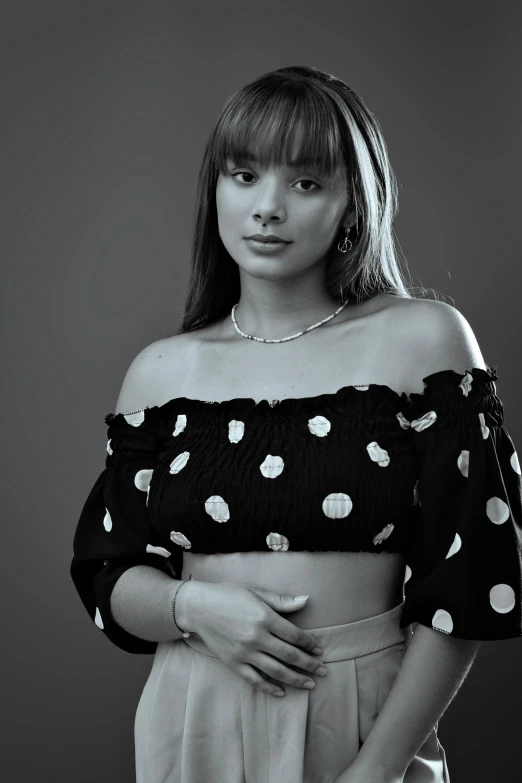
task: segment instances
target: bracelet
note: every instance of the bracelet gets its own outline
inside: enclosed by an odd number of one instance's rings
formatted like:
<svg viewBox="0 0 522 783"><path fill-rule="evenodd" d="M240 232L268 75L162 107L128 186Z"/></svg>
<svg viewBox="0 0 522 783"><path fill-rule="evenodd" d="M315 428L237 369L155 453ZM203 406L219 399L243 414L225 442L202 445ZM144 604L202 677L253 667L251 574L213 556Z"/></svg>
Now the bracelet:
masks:
<svg viewBox="0 0 522 783"><path fill-rule="evenodd" d="M188 581L193 580L192 574L189 575L189 580L184 580L178 587L174 596L172 603L172 614L174 622L176 626L181 633L184 638L187 638L191 636L191 632L183 632L181 628L179 628L175 618L175 605L177 594L179 591L180 587Z"/></svg>

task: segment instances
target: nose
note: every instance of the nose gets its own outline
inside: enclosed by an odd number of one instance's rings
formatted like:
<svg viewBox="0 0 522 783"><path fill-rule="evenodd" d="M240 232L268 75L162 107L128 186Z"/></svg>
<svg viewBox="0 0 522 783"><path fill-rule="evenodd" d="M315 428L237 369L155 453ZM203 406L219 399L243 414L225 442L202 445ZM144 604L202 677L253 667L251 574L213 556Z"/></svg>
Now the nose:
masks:
<svg viewBox="0 0 522 783"><path fill-rule="evenodd" d="M260 218L265 223L274 218L278 220L284 218L285 212L285 207L282 194L282 187L279 187L275 182L271 184L267 183L257 188L255 193L253 210L255 216Z"/></svg>

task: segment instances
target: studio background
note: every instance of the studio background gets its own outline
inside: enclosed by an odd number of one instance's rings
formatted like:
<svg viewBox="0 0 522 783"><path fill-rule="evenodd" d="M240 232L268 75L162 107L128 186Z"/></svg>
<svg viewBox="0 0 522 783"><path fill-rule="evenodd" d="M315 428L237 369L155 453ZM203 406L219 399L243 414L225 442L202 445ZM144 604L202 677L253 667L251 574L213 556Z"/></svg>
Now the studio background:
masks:
<svg viewBox="0 0 522 783"><path fill-rule="evenodd" d="M507 427L522 457L520 207L522 110L520 104L522 7L518 2L468 3L310 1L246 3L242 0L173 2L39 2L3 2L0 38L1 304L3 379L1 654L2 687L1 774L6 781L129 783L134 780L133 717L154 657L130 655L112 646L88 617L69 576L74 531L86 496L106 461L106 413L113 412L126 369L142 347L174 331L181 319L188 275L197 174L208 135L226 98L246 81L278 67L303 63L333 73L358 92L381 123L399 185L399 215L393 225L414 282L437 290L471 322L487 364L496 367ZM452 783L515 782L522 762L520 702L522 641L484 642L469 675L439 724L439 738L446 751Z"/></svg>

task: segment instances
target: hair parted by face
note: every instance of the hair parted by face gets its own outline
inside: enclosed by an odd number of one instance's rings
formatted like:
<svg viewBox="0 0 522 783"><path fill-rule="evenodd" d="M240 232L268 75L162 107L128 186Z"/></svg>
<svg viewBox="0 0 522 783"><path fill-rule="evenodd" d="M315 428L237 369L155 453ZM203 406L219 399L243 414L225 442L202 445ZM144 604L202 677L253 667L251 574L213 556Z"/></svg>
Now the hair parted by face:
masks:
<svg viewBox="0 0 522 783"><path fill-rule="evenodd" d="M289 66L266 73L249 81L227 98L207 141L198 177L191 268L182 332L194 330L228 317L240 294L243 275L271 280L291 279L313 267L317 271L324 268L324 285L333 302L362 302L382 292L411 297L399 263L400 251L393 234L393 221L398 209L398 188L381 128L376 118L356 92L335 76L308 66ZM270 255L259 253L243 238L254 233L279 235L291 242ZM340 252L336 245L346 237L345 227L351 227L349 252Z"/></svg>

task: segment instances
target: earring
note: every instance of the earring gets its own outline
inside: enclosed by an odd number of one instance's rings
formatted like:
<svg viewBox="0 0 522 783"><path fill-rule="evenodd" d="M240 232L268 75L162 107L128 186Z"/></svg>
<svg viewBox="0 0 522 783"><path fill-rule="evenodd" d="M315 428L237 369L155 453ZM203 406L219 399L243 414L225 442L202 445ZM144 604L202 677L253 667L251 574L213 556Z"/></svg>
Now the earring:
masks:
<svg viewBox="0 0 522 783"><path fill-rule="evenodd" d="M345 253L352 248L353 244L352 243L348 238L348 235L350 231L350 227L346 227L345 230L346 234L341 247L341 242L338 243L338 248L340 252ZM348 241L350 245L350 249L347 245Z"/></svg>

